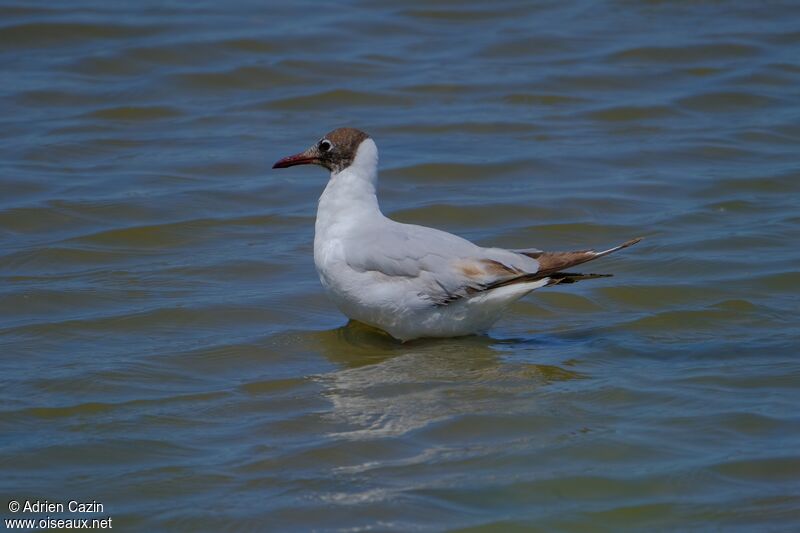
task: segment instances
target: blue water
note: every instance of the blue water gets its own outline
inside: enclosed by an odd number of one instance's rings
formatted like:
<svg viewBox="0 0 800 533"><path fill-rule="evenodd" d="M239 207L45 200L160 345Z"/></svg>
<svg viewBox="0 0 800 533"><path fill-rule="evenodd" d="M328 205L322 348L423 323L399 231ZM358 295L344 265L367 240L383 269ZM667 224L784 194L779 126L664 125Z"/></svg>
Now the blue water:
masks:
<svg viewBox="0 0 800 533"><path fill-rule="evenodd" d="M795 531L800 520L800 444L798 334L800 163L800 6L794 2L356 2L79 2L0 4L0 493L2 518L46 518L47 513L7 512L9 501L99 501L105 509L96 514L48 513L57 518L113 518L113 529L136 531ZM381 156L380 198L385 213L399 220L445 228L484 245L554 249L602 248L642 234L647 240L596 265L615 276L536 292L512 307L488 336L399 344L357 325L349 324L323 295L311 260L315 207L327 177L320 168L269 169L277 158L302 150L335 126L364 128L377 141Z"/></svg>

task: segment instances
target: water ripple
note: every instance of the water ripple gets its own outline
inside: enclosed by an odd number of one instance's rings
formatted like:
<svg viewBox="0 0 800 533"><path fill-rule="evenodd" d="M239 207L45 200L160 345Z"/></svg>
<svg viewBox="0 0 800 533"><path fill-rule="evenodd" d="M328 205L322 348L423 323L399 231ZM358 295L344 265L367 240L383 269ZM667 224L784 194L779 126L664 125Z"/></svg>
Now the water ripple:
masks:
<svg viewBox="0 0 800 533"><path fill-rule="evenodd" d="M761 5L616 0L578 3L468 0L412 0L401 6L358 0L335 4L251 2L146 5L79 0L69 3L0 5L0 48L5 74L0 103L0 426L3 432L0 472L10 498L96 499L123 529L327 531L792 530L800 520L798 384L798 180L800 41L798 3L782 1ZM363 127L381 147L381 207L398 221L442 227L485 245L561 250L605 247L644 234L643 243L585 268L615 277L539 291L513 305L487 336L404 343L345 319L321 291L312 260L315 206L328 175L314 166L271 172L270 164L342 124Z"/></svg>

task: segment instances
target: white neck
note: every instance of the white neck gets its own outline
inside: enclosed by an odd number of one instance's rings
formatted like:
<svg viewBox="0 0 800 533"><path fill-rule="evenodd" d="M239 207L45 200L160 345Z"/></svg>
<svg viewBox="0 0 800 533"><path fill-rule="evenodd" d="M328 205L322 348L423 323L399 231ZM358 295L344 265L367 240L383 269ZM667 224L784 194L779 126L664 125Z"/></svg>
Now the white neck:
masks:
<svg viewBox="0 0 800 533"><path fill-rule="evenodd" d="M377 147L372 139L367 138L359 145L352 164L338 173L332 172L328 183L319 201L316 225L316 232L318 236L323 232L331 231L333 226L338 226L359 223L363 223L366 218L381 215L376 195L378 156Z"/></svg>

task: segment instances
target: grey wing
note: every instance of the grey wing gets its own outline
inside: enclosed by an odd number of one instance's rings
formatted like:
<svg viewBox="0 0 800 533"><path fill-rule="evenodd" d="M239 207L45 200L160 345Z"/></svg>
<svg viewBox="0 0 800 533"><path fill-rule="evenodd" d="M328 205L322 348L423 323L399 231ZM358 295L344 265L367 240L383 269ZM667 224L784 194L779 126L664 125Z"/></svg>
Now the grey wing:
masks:
<svg viewBox="0 0 800 533"><path fill-rule="evenodd" d="M433 228L399 223L387 219L375 227L363 227L346 248L346 260L350 267L360 271L375 271L387 276L404 277L413 282L421 298L442 305L474 293L494 284L536 272L540 266L536 260L513 251L496 248L484 248L458 236Z"/></svg>

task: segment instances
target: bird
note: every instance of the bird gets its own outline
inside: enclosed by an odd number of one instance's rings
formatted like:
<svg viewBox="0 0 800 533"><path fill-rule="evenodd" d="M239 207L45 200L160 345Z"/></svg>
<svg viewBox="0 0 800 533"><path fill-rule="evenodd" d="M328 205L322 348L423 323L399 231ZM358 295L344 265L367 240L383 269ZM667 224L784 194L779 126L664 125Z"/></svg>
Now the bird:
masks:
<svg viewBox="0 0 800 533"><path fill-rule="evenodd" d="M509 249L480 246L466 239L438 229L394 221L382 214L377 197L378 146L366 132L344 126L329 132L303 152L280 159L273 165L274 169L310 164L320 166L330 171L330 178L318 202L314 241L314 261L323 289L340 311L351 319L384 331L401 342L422 338L446 338L486 333L512 303L538 288L600 277L609 274L580 274L566 270L639 243L641 236L603 251L588 250L556 252L534 249Z"/></svg>

